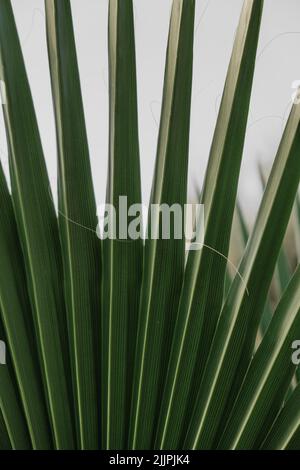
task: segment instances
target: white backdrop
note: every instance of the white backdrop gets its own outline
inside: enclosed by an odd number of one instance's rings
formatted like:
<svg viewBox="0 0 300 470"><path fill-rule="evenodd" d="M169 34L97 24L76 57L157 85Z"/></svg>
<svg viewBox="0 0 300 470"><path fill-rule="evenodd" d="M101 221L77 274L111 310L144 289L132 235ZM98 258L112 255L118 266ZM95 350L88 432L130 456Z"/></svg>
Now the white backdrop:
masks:
<svg viewBox="0 0 300 470"><path fill-rule="evenodd" d="M274 157L291 103L291 83L300 78L300 0L265 0L257 62L239 191L243 207L253 216L257 209L260 193L257 172L257 161L262 160L267 166ZM243 0L197 0L194 58L194 74L191 125L189 195L193 197L195 184L201 186L231 50L236 27ZM95 189L98 205L105 199L108 145L107 30L108 0L71 0L88 134ZM171 0L134 0L135 14L141 160L144 203L148 202L154 165L162 89L165 57ZM45 33L44 0L12 0L13 6L35 104L47 164L54 193L56 189L56 145ZM7 153L3 123L1 115L0 128L0 157L7 171Z"/></svg>

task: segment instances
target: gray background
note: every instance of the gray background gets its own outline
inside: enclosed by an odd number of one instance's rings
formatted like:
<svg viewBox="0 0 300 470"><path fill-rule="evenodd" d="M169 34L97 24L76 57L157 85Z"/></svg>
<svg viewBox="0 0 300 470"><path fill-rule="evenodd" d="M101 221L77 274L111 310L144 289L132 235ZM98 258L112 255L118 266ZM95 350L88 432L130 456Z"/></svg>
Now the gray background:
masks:
<svg viewBox="0 0 300 470"><path fill-rule="evenodd" d="M261 195L257 172L258 159L268 168L274 157L291 104L292 82L300 78L300 0L265 0L258 54L239 190L239 195L243 206L251 219L255 215ZM201 186L235 32L243 0L197 0L194 57L194 72L190 148L189 197L194 198L195 185ZM98 205L104 201L106 184L108 144L108 91L107 24L108 0L71 0L88 134L95 189ZM134 0L135 14L141 161L144 203L148 202L154 166L162 90L165 57L171 0ZM47 164L54 193L56 192L56 145L45 33L44 0L12 0L13 6L35 104ZM1 115L0 128L0 151L1 158L7 173L7 153L3 123Z"/></svg>

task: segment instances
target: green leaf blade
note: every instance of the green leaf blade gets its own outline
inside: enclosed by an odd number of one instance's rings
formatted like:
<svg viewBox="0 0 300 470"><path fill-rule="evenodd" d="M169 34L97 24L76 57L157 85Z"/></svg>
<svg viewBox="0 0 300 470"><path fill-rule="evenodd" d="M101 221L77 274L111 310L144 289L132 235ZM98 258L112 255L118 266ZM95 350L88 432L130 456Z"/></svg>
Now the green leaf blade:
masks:
<svg viewBox="0 0 300 470"><path fill-rule="evenodd" d="M73 388L75 396L78 442L81 449L97 449L99 445L98 430L98 409L97 402L99 390L97 372L97 344L95 332L100 324L101 246L96 234L97 217L85 124L70 4L69 0L45 0L49 62L52 82L53 103L55 112L58 154L59 220L64 266L66 302L68 313L68 326L70 341L70 352L73 377Z"/></svg>
<svg viewBox="0 0 300 470"><path fill-rule="evenodd" d="M12 204L2 169L0 164L0 256L1 260L0 283L0 308L2 315L2 319L8 341L9 354L11 354L24 409L32 442L34 449L51 449L52 442L46 406L44 398L39 367L36 359L37 351L35 345L35 340L32 330L33 323L30 303L28 298L23 256L19 242Z"/></svg>
<svg viewBox="0 0 300 470"><path fill-rule="evenodd" d="M39 345L40 361L43 371L44 384L50 409L54 439L57 448L73 448L74 444L70 397L67 382L68 367L64 344L68 341L66 333L62 328L65 324L65 308L62 288L60 247L56 215L54 209L34 110L13 14L10 2L0 0L0 75L6 90L6 103L3 107L9 150L10 168L13 202L21 244L25 259L26 271L34 315L35 329Z"/></svg>
<svg viewBox="0 0 300 470"><path fill-rule="evenodd" d="M236 199L237 187L246 128L262 8L263 1L246 1L243 9L228 72L205 178L201 201L204 205L205 218L204 237L204 246L199 250L191 252L188 259L185 274L168 373L167 384L165 389L156 443L159 448L174 449L183 444L183 439L192 414L194 401L198 390L216 325L222 306L226 267L232 222Z"/></svg>
<svg viewBox="0 0 300 470"><path fill-rule="evenodd" d="M162 390L166 373L183 276L185 257L185 242L184 237L180 240L147 239L145 246L143 281L142 285L134 386L130 439L130 447L134 449L144 449L153 447L155 424L158 418ZM170 207L174 204L178 204L182 211L187 197L187 181L189 134L190 108L192 81L193 47L195 1L174 0L173 4L170 24L160 128L155 171L150 204L166 204ZM153 221L149 214L148 233L149 238L153 227L158 220Z"/></svg>
<svg viewBox="0 0 300 470"><path fill-rule="evenodd" d="M300 171L298 156L300 150L299 145L300 125L299 127L300 108L295 105L292 109L273 167L254 228L249 240L244 257L239 268L243 281L236 275L223 308L215 335L210 354L195 407L193 419L186 440L186 446L194 448L209 448L215 436L233 380L242 382L249 362L248 355L250 350L252 354L258 327L282 242L288 223L299 181ZM245 361L242 367L239 361Z"/></svg>
<svg viewBox="0 0 300 470"><path fill-rule="evenodd" d="M104 238L103 243L103 270L102 359L102 444L104 449L125 449L128 444L128 427L132 392L133 370L137 330L140 286L142 272L143 252L142 239L128 239L128 224L124 217L133 204L141 205L141 192L137 103L134 21L132 0L109 0L109 77L110 81L109 98L110 115L109 138L109 152L107 192L107 203L116 210L116 232L112 238ZM126 224L127 234L120 233L122 221Z"/></svg>
<svg viewBox="0 0 300 470"><path fill-rule="evenodd" d="M12 448L10 440L8 433L1 410L0 411L0 450L12 450Z"/></svg>
<svg viewBox="0 0 300 470"><path fill-rule="evenodd" d="M6 364L0 364L0 413L4 428L4 444L8 445L7 437L13 450L31 450L32 447L27 425L22 404L16 383L15 376L9 351L6 350ZM0 338L7 345L7 340L0 316Z"/></svg>
<svg viewBox="0 0 300 470"><path fill-rule="evenodd" d="M244 380L237 399L231 412L230 419L225 427L223 436L219 444L219 448L242 449L251 449L257 441L257 436L261 433L265 421L276 397L277 413L282 406L284 398L296 368L291 359L291 345L300 327L300 265L281 300L268 329L251 363ZM283 370L287 372L285 379L285 384L282 384L281 376Z"/></svg>
<svg viewBox="0 0 300 470"><path fill-rule="evenodd" d="M278 416L267 438L262 446L262 450L299 450L300 436L300 385L298 385Z"/></svg>

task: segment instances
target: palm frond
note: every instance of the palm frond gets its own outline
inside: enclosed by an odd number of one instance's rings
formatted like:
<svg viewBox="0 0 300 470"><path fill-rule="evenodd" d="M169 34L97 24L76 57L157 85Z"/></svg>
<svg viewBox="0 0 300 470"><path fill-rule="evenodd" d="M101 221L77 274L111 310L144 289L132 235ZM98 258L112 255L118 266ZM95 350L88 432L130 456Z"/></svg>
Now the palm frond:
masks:
<svg viewBox="0 0 300 470"><path fill-rule="evenodd" d="M11 192L0 164L0 346L6 345L6 364L0 364L0 449L133 449L300 449L300 402L299 371L293 352L300 326L300 269L299 265L300 207L298 190L300 175L300 104L293 104L268 181L260 171L264 193L253 228L237 200L237 194L264 0L244 0L209 157L199 202L204 206L204 244L196 237L187 250L183 217L179 238L175 207L185 216L193 74L195 0L172 0L158 143L146 233L143 241L134 14L133 0L109 0L108 19L109 89L109 146L107 192L102 229L97 223L103 208L96 207L70 0L45 0L46 30L56 132L58 168L58 212L53 201L39 131L11 2L0 0L0 86L4 94L3 111L8 145ZM237 258L242 261L233 275L228 258L233 231L237 230L240 240ZM163 210L169 211L169 236L164 236Z"/></svg>

